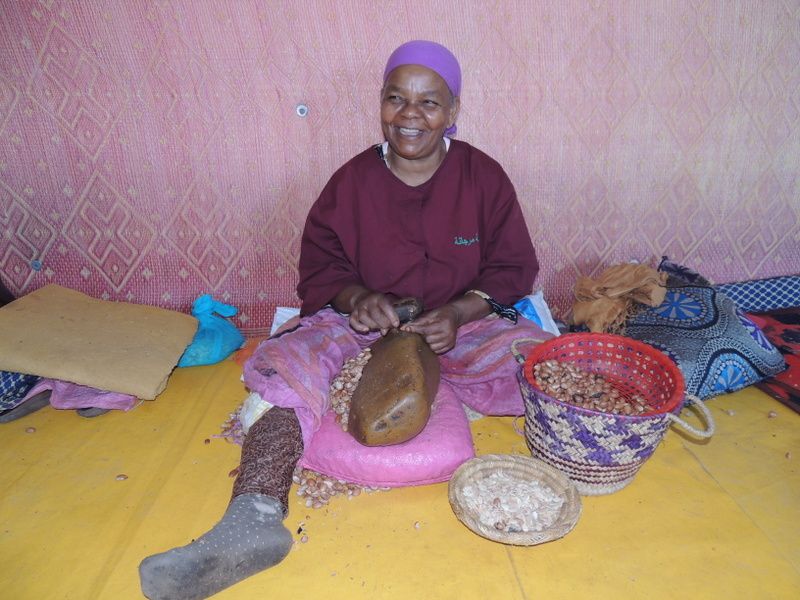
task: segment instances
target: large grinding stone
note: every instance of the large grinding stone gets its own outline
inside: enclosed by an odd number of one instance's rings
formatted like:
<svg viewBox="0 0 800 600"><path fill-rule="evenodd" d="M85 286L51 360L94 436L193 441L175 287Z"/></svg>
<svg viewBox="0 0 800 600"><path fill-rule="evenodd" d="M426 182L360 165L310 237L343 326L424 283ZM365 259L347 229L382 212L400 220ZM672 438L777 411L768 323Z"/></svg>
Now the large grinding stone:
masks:
<svg viewBox="0 0 800 600"><path fill-rule="evenodd" d="M423 430L430 416L430 409L438 389L440 373L438 357L419 334L393 330L372 345L372 355L353 394L350 407L348 430L355 439L366 446L380 446L402 443L414 437Z"/></svg>

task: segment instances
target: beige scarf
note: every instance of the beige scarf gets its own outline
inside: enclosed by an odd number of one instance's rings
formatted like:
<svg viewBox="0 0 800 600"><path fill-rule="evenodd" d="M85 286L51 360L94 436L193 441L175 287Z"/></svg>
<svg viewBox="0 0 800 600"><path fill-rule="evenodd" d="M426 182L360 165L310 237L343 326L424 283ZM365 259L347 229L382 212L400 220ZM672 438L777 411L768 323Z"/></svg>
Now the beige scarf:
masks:
<svg viewBox="0 0 800 600"><path fill-rule="evenodd" d="M576 299L572 309L572 319L574 324L586 324L592 332L622 333L627 319L635 310L636 303L651 306L658 306L663 302L666 292L666 285L667 274L645 265L635 264L623 264L613 266L605 270L596 281L583 275L577 281L574 293Z"/></svg>

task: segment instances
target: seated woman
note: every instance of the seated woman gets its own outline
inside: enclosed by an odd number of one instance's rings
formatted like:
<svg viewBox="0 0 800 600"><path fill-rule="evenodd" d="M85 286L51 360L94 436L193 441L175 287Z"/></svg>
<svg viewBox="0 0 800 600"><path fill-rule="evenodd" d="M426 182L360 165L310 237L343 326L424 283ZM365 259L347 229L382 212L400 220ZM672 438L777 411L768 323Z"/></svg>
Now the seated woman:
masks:
<svg viewBox="0 0 800 600"><path fill-rule="evenodd" d="M308 215L302 239L298 290L303 318L297 329L263 342L245 366L245 384L274 405L250 429L244 441L240 468L227 512L215 527L191 544L146 558L140 565L141 586L147 598L204 598L283 560L292 546L292 533L281 523L287 512L293 470L329 407L328 388L344 363L390 330L401 326L391 303L402 297L420 298L426 311L400 328L420 334L439 358L442 381L462 388L514 377L518 367L508 347L515 338L543 337L543 331L529 321L516 322L516 313L507 306L531 291L539 265L512 183L498 163L469 144L451 139L460 105L461 71L456 58L443 45L417 40L399 47L389 58L384 75L380 113L384 143L371 147L345 164L333 175ZM522 402L518 393L514 399L496 398L495 414L523 413Z"/></svg>

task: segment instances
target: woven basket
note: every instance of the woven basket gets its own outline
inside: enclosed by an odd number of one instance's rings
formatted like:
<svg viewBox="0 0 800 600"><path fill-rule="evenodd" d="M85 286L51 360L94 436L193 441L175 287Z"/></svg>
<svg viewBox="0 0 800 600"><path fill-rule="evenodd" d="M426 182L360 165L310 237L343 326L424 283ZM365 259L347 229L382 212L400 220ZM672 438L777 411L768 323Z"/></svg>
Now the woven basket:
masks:
<svg viewBox="0 0 800 600"><path fill-rule="evenodd" d="M466 461L456 470L449 483L449 498L452 509L459 520L472 531L488 539L507 544L529 546L543 543L561 538L573 529L580 515L582 506L580 497L575 487L563 473L531 457L514 455L486 455ZM505 532L481 521L480 516L470 508L464 500L463 493L465 486L498 471L503 471L516 478L526 481L536 481L548 487L561 497L564 501L558 516L551 526L539 532Z"/></svg>
<svg viewBox="0 0 800 600"><path fill-rule="evenodd" d="M607 334L578 333L562 335L544 342L531 351L518 375L525 406L525 435L527 444L533 456L560 470L572 480L581 495L601 495L615 492L628 485L661 441L668 427L674 422L698 437L706 438L713 435L714 423L710 413L700 401L693 397L688 397L704 415L706 431L697 430L676 416L682 408L684 396L684 380L676 364L663 353L644 343L620 336ZM639 415L620 415L581 408L556 399L542 392L537 386L534 374L534 365L547 360L554 360L573 364L582 370L598 374L625 396L639 395L645 399L649 410Z"/></svg>

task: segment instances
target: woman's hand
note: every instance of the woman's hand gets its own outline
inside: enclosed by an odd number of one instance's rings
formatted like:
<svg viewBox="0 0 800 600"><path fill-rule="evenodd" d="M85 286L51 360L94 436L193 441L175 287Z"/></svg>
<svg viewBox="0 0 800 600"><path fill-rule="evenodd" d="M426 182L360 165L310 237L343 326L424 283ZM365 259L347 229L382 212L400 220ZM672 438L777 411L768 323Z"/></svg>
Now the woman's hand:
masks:
<svg viewBox="0 0 800 600"><path fill-rule="evenodd" d="M401 330L420 334L435 353L442 354L453 348L456 340L456 333L461 321L461 314L456 305L451 303L425 313L416 319L402 326Z"/></svg>
<svg viewBox="0 0 800 600"><path fill-rule="evenodd" d="M392 305L392 301L387 295L377 292L371 292L357 299L349 319L350 326L355 330L361 333L379 330L383 336L391 329L399 327L400 323L397 315Z"/></svg>
<svg viewBox="0 0 800 600"><path fill-rule="evenodd" d="M390 329L400 327L399 319L392 305L393 296L375 292L361 286L353 285L342 290L333 301L334 308L341 312L350 314L349 323L354 330L360 333L366 333L370 331L380 331L384 336Z"/></svg>
<svg viewBox="0 0 800 600"><path fill-rule="evenodd" d="M421 334L434 353L441 354L446 353L455 346L457 330L460 326L483 318L492 312L489 304L476 294L468 293L461 297L453 300L447 304L423 314L416 319L402 326L401 330Z"/></svg>

